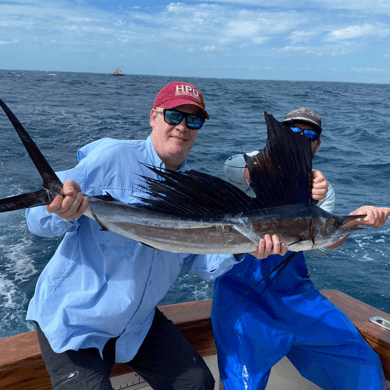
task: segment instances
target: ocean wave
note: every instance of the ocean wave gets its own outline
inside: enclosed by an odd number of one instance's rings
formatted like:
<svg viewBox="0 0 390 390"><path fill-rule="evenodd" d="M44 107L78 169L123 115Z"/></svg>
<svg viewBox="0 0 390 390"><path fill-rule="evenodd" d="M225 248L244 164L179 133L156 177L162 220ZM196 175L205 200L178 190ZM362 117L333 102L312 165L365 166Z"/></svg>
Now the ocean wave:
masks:
<svg viewBox="0 0 390 390"><path fill-rule="evenodd" d="M263 111L267 111L280 121L289 110L306 106L322 115L323 124L322 143L313 165L322 171L336 190L336 214L348 213L365 204L388 206L390 177L389 102L382 97L388 95L389 86L353 83L301 82L200 78L184 78L196 85L204 94L210 117L200 132L188 162L194 168L223 178L222 163L231 155L263 148L266 137ZM77 164L76 151L86 143L107 136L120 139L144 139L150 134L149 115L156 94L161 87L177 77L141 76L127 76L120 79L100 74L58 72L56 77L48 77L47 72L24 72L23 77L2 77L2 99L7 103L31 134L55 170L69 169ZM29 330L24 318L28 303L33 293L36 280L61 239L45 239L31 235L27 230L23 212L13 212L0 215L0 336ZM389 264L389 221L382 229L366 229L352 235L344 245L327 258L310 264L312 276L318 287L338 289L390 312L390 287L383 275ZM41 180L5 115L1 114L2 146L0 153L0 198L39 189ZM162 302L166 304L189 300L206 299L212 296L213 282L205 282L190 274L182 273Z"/></svg>

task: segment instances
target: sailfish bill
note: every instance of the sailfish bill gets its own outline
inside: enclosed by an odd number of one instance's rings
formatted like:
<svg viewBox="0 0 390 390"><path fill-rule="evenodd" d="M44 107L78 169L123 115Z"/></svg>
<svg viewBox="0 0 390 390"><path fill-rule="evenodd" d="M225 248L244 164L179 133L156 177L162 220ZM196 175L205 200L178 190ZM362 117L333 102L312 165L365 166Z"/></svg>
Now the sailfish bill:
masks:
<svg viewBox="0 0 390 390"><path fill-rule="evenodd" d="M62 193L62 183L57 176L35 143L24 128L20 122L4 102L0 98L0 105L13 125L19 137L23 143L30 157L41 176L43 180L42 189L38 191L7 198L0 200L0 212L4 212L9 211L28 208L36 206L49 204L53 200L55 196Z"/></svg>
<svg viewBox="0 0 390 390"><path fill-rule="evenodd" d="M231 184L216 177L195 171L181 173L148 166L150 170L165 180L159 180L144 176L143 188L147 195L140 198L140 206L117 202L109 195L88 197L88 207L84 215L95 220L103 230L113 232L143 243L157 249L177 253L207 254L212 253L248 253L256 250L260 238L267 234L277 234L291 251L307 250L332 245L358 228L343 228L344 223L363 216L338 216L324 211L312 202L309 195L310 178L312 169L310 145L307 138L292 132L265 111L268 136L266 147L253 157L245 156L250 173L252 187L256 194L256 198L251 198ZM0 200L0 213L49 204L55 196L62 193L62 184L36 145L20 122L1 99L0 104L13 125L43 180L42 189L35 192L14 196Z"/></svg>

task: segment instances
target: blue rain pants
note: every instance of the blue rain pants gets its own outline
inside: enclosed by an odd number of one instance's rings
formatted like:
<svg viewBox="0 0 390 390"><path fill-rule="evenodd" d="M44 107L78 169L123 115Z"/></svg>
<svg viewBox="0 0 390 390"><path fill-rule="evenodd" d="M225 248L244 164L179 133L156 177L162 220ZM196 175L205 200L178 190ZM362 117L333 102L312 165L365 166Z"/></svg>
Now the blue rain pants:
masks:
<svg viewBox="0 0 390 390"><path fill-rule="evenodd" d="M245 260L217 279L215 283L212 313L211 316L214 336L218 352L218 361L221 378L226 390L258 390L265 389L272 368L282 357L287 356L302 375L325 390L385 390L385 381L383 371L379 357L366 342L345 314L336 307L315 288L309 277L303 254L301 252L296 254L285 269L277 276L272 284L262 293L267 281L261 283L253 289L248 291L282 260L281 256L271 256L264 260L259 260L250 255L246 255Z"/></svg>

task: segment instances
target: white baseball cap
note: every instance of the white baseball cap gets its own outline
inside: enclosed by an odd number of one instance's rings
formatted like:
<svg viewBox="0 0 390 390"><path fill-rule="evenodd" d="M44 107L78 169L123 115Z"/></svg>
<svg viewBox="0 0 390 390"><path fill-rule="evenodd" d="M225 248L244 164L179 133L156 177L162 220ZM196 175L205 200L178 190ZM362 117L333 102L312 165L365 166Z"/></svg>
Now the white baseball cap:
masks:
<svg viewBox="0 0 390 390"><path fill-rule="evenodd" d="M251 196L255 196L250 186L245 180L244 176L244 172L246 167L246 163L243 154L237 154L227 159L224 164L224 173L227 181L234 185ZM256 155L259 151L254 151L250 153L247 153L248 156L252 156Z"/></svg>

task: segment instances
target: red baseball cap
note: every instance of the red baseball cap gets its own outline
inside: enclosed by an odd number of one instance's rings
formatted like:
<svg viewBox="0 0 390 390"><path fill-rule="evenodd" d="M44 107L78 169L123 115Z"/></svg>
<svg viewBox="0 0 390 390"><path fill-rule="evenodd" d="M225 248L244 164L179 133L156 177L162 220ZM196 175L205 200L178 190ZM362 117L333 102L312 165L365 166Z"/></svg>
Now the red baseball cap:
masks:
<svg viewBox="0 0 390 390"><path fill-rule="evenodd" d="M155 108L160 106L166 109L170 109L181 105L188 104L194 105L200 108L206 119L209 119L209 116L205 108L205 104L201 92L196 88L192 85L184 82L175 81L168 84L161 89L158 93L155 100L153 107Z"/></svg>

